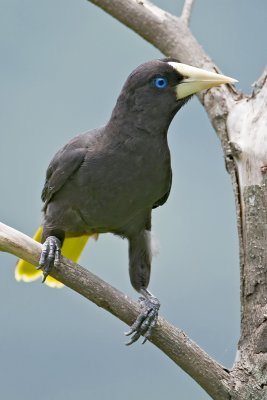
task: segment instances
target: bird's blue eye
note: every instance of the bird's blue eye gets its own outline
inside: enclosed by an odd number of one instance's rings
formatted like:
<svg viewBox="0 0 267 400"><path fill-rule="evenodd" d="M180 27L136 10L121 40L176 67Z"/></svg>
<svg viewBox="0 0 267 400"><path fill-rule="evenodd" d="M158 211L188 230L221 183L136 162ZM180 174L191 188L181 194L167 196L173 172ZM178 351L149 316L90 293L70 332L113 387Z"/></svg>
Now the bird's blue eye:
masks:
<svg viewBox="0 0 267 400"><path fill-rule="evenodd" d="M163 89L167 87L168 86L168 82L167 78L163 77L158 77L154 79L154 86L159 89Z"/></svg>

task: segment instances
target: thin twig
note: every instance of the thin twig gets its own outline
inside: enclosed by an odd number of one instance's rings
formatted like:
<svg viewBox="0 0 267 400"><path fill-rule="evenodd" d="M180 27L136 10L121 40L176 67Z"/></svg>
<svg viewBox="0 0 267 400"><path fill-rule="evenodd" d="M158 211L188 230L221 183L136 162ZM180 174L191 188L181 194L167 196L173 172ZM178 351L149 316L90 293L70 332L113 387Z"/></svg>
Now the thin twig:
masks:
<svg viewBox="0 0 267 400"><path fill-rule="evenodd" d="M192 12L192 8L194 3L194 0L185 0L184 2L184 6L182 11L181 18L185 25L186 23L187 27L189 25Z"/></svg>

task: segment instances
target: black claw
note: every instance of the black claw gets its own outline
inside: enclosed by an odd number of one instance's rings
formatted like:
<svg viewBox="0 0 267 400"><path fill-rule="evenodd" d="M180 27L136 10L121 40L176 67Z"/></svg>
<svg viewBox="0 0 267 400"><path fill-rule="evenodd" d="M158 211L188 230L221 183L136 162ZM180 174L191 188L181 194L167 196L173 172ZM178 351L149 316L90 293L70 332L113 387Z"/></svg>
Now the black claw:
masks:
<svg viewBox="0 0 267 400"><path fill-rule="evenodd" d="M135 342L139 339L141 335L144 336L143 344L151 337L152 331L156 325L158 317L158 312L160 307L160 303L158 299L145 290L144 293L146 297L140 297L139 301L143 310L139 315L136 320L131 327L129 331L124 334L127 336L132 336L129 342L125 343L128 346Z"/></svg>
<svg viewBox="0 0 267 400"><path fill-rule="evenodd" d="M145 344L148 338L146 336L142 342L142 344Z"/></svg>
<svg viewBox="0 0 267 400"><path fill-rule="evenodd" d="M60 264L61 250L61 243L59 239L57 237L53 236L49 236L46 240L43 245L43 249L40 258L39 265L36 269L43 269L43 278L42 282L45 282L46 279L54 265L56 266Z"/></svg>
<svg viewBox="0 0 267 400"><path fill-rule="evenodd" d="M132 337L129 342L125 343L126 346L129 346L138 340L141 335L141 333L136 332Z"/></svg>

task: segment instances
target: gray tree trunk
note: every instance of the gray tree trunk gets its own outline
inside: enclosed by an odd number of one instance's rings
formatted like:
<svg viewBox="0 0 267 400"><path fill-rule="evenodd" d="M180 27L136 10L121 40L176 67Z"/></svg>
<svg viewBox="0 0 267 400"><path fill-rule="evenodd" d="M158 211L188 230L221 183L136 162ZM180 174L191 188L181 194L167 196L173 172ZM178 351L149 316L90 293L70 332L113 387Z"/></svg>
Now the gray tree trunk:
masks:
<svg viewBox="0 0 267 400"><path fill-rule="evenodd" d="M231 176L235 198L240 250L241 325L241 337L239 343L238 356L233 369L229 371L215 361L192 341L179 329L172 326L161 318L152 336L151 341L198 382L214 400L267 400L267 205L267 116L267 68L254 87L254 91L249 97L229 86L212 89L199 97L221 142L227 170ZM212 70L219 71L212 61L195 39L188 27L193 0L185 1L184 10L180 18L166 12L145 0L90 0L95 4L132 29L168 56L178 57L181 62ZM71 288L130 325L135 319L139 310L139 305L86 270L63 258L62 265L50 274ZM40 257L41 245L19 232L0 223L0 250L7 251L36 265Z"/></svg>

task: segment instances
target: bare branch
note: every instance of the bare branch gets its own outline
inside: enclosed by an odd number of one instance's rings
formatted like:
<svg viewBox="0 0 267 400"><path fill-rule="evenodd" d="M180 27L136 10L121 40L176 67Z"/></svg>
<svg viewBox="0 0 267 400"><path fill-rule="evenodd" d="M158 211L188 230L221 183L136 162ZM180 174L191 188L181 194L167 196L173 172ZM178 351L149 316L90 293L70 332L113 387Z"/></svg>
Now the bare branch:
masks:
<svg viewBox="0 0 267 400"><path fill-rule="evenodd" d="M229 393L232 393L230 374L225 371L222 366L215 361L191 340L186 335L182 330L173 326L162 318L159 318L158 324L154 331L150 341L162 351L186 372L190 375L214 398L224 400L229 399ZM112 314L127 324L131 326L140 311L139 305L128 297L87 270L63 257L61 265L51 271L51 276L59 280L67 286ZM26 235L0 222L0 250L21 257L37 266L39 260L42 246Z"/></svg>
<svg viewBox="0 0 267 400"><path fill-rule="evenodd" d="M258 94L263 87L267 84L267 66L266 66L262 74L258 80L253 84L253 93L252 95L253 97Z"/></svg>
<svg viewBox="0 0 267 400"><path fill-rule="evenodd" d="M181 16L182 21L187 25L189 25L192 12L192 8L194 3L194 0L185 0L184 5Z"/></svg>
<svg viewBox="0 0 267 400"><path fill-rule="evenodd" d="M213 68L213 63L196 40L186 25L182 22L181 18L175 16L156 6L147 0L138 1L134 0L87 0L98 6L128 27L137 33L160 50L164 54L168 56L176 57L182 62L190 64L199 67Z"/></svg>

